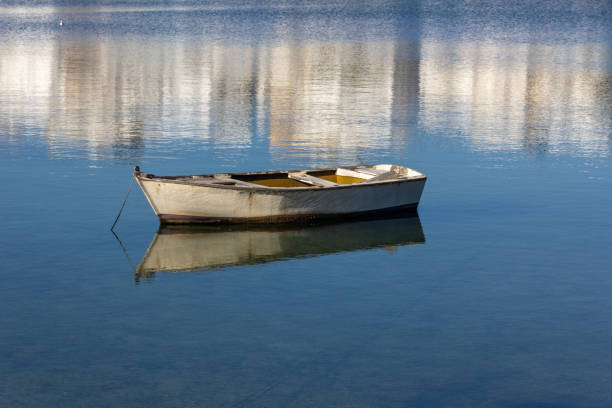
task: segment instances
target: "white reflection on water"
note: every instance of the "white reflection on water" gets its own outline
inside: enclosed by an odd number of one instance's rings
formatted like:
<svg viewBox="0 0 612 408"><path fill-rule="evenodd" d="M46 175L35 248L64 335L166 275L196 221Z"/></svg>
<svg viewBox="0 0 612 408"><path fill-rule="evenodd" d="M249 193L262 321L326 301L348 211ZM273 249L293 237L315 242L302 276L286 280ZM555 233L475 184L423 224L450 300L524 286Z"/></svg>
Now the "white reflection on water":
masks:
<svg viewBox="0 0 612 408"><path fill-rule="evenodd" d="M397 33L393 21L383 21L382 36L373 31L371 37L334 39L293 38L292 32L281 25L266 28L277 32L274 41L249 41L239 36L226 42L207 41L206 37L162 35L156 36L121 34L112 36L43 34L37 39L9 35L10 41L0 41L0 145L44 144L52 157L88 156L91 160L113 158L132 160L156 153L178 158L180 149L212 149L229 158L248 154L254 147L267 149L272 160L294 157L313 164L333 158L345 162L358 162L374 152L401 151L413 135L426 134L432 137L454 135L464 139L472 149L489 151L520 150L537 153L607 156L610 152L609 53L605 42L558 43L503 39L499 33L493 40L471 35L447 38L443 28L426 22L420 35ZM307 31L309 22L299 29Z"/></svg>
<svg viewBox="0 0 612 408"><path fill-rule="evenodd" d="M395 44L391 42L310 44L295 49L286 45L271 50L274 67L264 74L270 87L267 91L270 98L270 149L279 155L298 146L302 149L297 154L311 155L315 152L320 155L338 155L356 158L360 150L376 146L388 149L392 144L392 124L394 97Z"/></svg>
<svg viewBox="0 0 612 408"><path fill-rule="evenodd" d="M162 42L143 47L140 42L127 40L119 42L75 40L18 45L7 44L2 47L0 57L11 64L2 64L1 88L9 91L2 94L2 115L7 118L5 133L17 144L21 128L42 129L51 154L60 156L70 154L71 144L85 144L91 159L108 154L109 148L130 150L133 155L150 143L153 149L171 140L184 139L206 141L219 149L249 149L254 132L266 133L271 154L281 156L287 154L356 157L361 149L397 146L404 142L393 131L394 109L406 112L404 104L398 97L409 97L394 75L398 64L395 43L390 41L365 43L354 42L338 43L316 42L298 45L252 46Z"/></svg>
<svg viewBox="0 0 612 408"><path fill-rule="evenodd" d="M574 45L508 44L483 42L464 42L452 43L426 39L422 45L420 77L421 89L421 117L423 126L430 130L452 128L460 130L475 150L524 149L535 152L568 153L605 156L609 155L610 107L601 91L607 87L606 68L608 58L606 45L597 43Z"/></svg>
<svg viewBox="0 0 612 408"><path fill-rule="evenodd" d="M391 251L396 251L397 247L425 243L425 237L418 216L410 216L357 222L291 226L269 226L261 228L187 227L161 227L154 237L140 263L134 271L136 279L153 277L157 272L169 272L201 271L232 266L271 262L301 257L309 257L335 253L385 248Z"/></svg>

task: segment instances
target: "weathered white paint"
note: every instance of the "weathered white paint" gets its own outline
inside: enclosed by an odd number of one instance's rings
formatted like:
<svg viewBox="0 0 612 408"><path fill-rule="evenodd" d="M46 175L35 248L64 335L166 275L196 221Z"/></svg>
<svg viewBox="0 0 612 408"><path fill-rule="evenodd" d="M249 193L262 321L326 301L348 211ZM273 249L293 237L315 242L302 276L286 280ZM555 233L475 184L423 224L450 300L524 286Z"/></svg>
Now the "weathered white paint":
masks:
<svg viewBox="0 0 612 408"><path fill-rule="evenodd" d="M135 175L143 191L157 215L230 219L251 219L269 217L342 215L418 204L426 179L423 174L400 166L380 165L371 168L384 171L397 170L400 177L390 180L323 187L304 187L292 188L266 187L243 182L232 185L215 184L190 180L155 177L147 177L140 174ZM359 168L353 168L357 173Z"/></svg>

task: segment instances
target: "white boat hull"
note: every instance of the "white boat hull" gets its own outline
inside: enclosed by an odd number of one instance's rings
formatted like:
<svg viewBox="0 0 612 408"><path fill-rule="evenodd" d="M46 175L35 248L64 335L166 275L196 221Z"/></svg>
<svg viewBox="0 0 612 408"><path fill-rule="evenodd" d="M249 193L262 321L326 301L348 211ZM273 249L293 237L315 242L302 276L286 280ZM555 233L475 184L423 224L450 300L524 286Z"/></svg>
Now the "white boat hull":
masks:
<svg viewBox="0 0 612 408"><path fill-rule="evenodd" d="M401 211L415 210L419 202L426 178L418 178L345 185L322 188L271 188L253 189L241 187L220 185L216 186L204 185L196 185L182 181L136 176L141 187L161 223L219 223L286 222L290 221L365 215Z"/></svg>

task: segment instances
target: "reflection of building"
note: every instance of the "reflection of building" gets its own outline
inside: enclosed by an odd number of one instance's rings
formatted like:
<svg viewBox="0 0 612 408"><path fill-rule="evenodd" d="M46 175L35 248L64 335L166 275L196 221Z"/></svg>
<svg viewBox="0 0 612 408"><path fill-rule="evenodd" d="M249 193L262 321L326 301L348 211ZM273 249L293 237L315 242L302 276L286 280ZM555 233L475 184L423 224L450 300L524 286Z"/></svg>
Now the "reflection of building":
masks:
<svg viewBox="0 0 612 408"><path fill-rule="evenodd" d="M391 123L392 127L391 132L393 143L396 148L406 142L416 127L418 122L419 102L419 83L420 43L402 41L397 43L395 47L393 67L393 98L391 110Z"/></svg>
<svg viewBox="0 0 612 408"><path fill-rule="evenodd" d="M40 43L28 44L0 41L0 141L16 144L24 143L24 137L17 137L21 135L28 135L28 129L38 129L48 115L48 107L47 100L50 89L52 73L51 69L54 59L54 46L50 43Z"/></svg>
<svg viewBox="0 0 612 408"><path fill-rule="evenodd" d="M391 135L394 69L394 42L368 43L315 43L298 47L280 46L271 50L273 63L268 74L270 105L271 149L300 146L326 154L340 154L355 158L360 149L389 146L392 141Z"/></svg>
<svg viewBox="0 0 612 408"><path fill-rule="evenodd" d="M369 152L402 148L417 126L446 135L449 128L465 136L475 149L525 149L532 152L572 150L594 155L610 152L608 133L611 126L609 96L605 91L607 54L604 45L534 45L475 40L450 42L435 39L435 32L420 43L415 34L399 40L282 42L251 45L204 43L195 39L111 37L107 38L76 38L30 42L0 42L0 133L18 144L26 128L45 135L51 154L62 155L74 148L86 150L91 157L135 157L151 142L156 148L181 149L180 139L224 150L224 157L246 153L249 146L268 148L272 157L292 156L336 158L346 163L359 160Z"/></svg>
<svg viewBox="0 0 612 408"><path fill-rule="evenodd" d="M361 151L373 148L388 148L403 143L407 121L414 121L417 110L414 106L418 75L418 58L413 45L396 46L393 41L310 43L301 45L249 46L202 45L196 42L161 42L145 48L136 40L73 39L48 43L43 61L30 47L24 51L6 46L0 58L13 60L17 51L23 56L13 70L22 79L16 81L9 75L2 75L21 89L14 101L3 106L24 106L31 97L44 108L38 121L43 127L52 153L60 155L63 148L79 143L94 158L111 150L116 157L132 156L145 147L145 136L152 138L204 140L217 148L231 149L249 147L254 133L268 135L272 154L304 148L310 154L337 155L355 159ZM23 74L23 67L34 67L44 73ZM26 82L29 77L36 77L36 84ZM394 132L402 136L393 138Z"/></svg>
<svg viewBox="0 0 612 408"><path fill-rule="evenodd" d="M94 41L78 41L58 42L54 51L55 58L49 69L52 73L50 90L48 95L49 115L46 122L46 135L51 151L65 148L71 141L83 143L93 159L111 149L117 156L127 155L131 157L144 147L143 134L144 118L141 89L135 85L135 79L127 67L115 63L108 55L111 51L107 44Z"/></svg>
<svg viewBox="0 0 612 408"><path fill-rule="evenodd" d="M425 40L422 44L420 79L422 108L422 125L431 131L446 128L456 129L467 136L474 149L523 149L534 152L575 150L587 154L608 154L606 129L610 129L609 109L597 94L604 74L607 56L603 44L574 45L538 45L473 42L450 43L446 41Z"/></svg>
<svg viewBox="0 0 612 408"><path fill-rule="evenodd" d="M251 127L254 117L255 104L252 100L255 96L258 79L256 73L256 51L253 47L239 46L217 47L213 49L212 57L209 63L212 67L210 76L211 90L213 94L208 96L210 105L210 117L211 135L215 143L222 147L239 148L249 147L252 133Z"/></svg>

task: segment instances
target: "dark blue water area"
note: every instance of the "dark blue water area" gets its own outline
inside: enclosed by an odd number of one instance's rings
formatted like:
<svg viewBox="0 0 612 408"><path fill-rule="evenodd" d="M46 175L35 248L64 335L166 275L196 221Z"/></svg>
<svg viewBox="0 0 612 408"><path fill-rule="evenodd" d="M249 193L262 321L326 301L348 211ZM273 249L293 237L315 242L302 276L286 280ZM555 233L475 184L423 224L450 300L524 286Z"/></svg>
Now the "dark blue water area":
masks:
<svg viewBox="0 0 612 408"><path fill-rule="evenodd" d="M379 7L314 2L247 6L235 3L159 2L39 2L24 12L18 3L3 2L0 29L0 200L0 406L319 407L606 407L612 405L612 205L609 5L601 2L573 3L380 3ZM129 188L133 166L162 175L320 167L365 163L398 163L424 172L428 178L416 219L396 220L399 231L383 219L329 227L336 237L316 226L295 227L288 235L268 230L248 245L277 244L258 259L245 258L242 240L250 231L237 231L224 245L226 265L180 264L214 254L207 245L185 250L175 267L138 277L134 270L155 250L158 221L137 185L133 188L116 229L118 239L109 231ZM179 31L142 23L146 21L170 21ZM201 238L211 242L229 231L222 229ZM287 248L282 237L300 236Z"/></svg>
<svg viewBox="0 0 612 408"><path fill-rule="evenodd" d="M508 161L467 153L459 147L423 144L410 164L427 170L429 179L419 214L426 240L424 245L358 251L195 273L160 274L135 286L129 262L108 229L128 186L129 167L88 169L85 161L2 160L5 185L4 215L2 305L3 309L2 356L4 405L70 405L75 401L91 407L116 402L137 406L218 405L254 406L309 405L402 406L476 405L511 406L605 406L610 400L609 369L611 361L610 292L611 287L609 246L611 185L608 166L568 165L568 160L535 161L528 157ZM156 221L139 191L133 192L117 232L136 263L155 232Z"/></svg>

